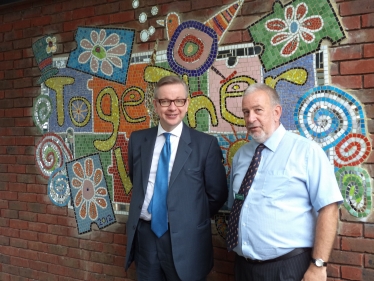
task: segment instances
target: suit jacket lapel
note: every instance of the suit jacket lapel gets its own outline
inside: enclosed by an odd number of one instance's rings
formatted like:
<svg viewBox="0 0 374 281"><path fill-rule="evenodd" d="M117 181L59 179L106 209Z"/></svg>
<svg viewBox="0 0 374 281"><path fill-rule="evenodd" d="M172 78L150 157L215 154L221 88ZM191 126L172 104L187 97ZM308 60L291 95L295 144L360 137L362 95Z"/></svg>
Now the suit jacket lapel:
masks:
<svg viewBox="0 0 374 281"><path fill-rule="evenodd" d="M188 159L192 151L192 150L189 145L191 142L190 132L190 128L187 125L183 124L183 126L182 133L180 138L176 155L173 167L170 178L169 184L169 188L171 187L177 176Z"/></svg>
<svg viewBox="0 0 374 281"><path fill-rule="evenodd" d="M146 136L145 137L141 146L141 157L143 181L143 189L145 194L146 192L150 171L152 160L155 143L157 135L158 127L156 126L152 128L151 129L150 133Z"/></svg>

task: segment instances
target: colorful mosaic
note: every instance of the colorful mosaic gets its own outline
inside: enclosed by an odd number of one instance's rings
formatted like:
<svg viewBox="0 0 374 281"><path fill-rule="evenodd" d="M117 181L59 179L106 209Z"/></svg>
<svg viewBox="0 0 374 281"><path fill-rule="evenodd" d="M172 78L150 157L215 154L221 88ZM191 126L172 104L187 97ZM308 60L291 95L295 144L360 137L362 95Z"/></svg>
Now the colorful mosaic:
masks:
<svg viewBox="0 0 374 281"><path fill-rule="evenodd" d="M351 215L359 218L368 216L371 211L372 205L372 189L370 181L370 177L366 170L359 167L343 167L336 172L336 177L340 187L344 200L344 205Z"/></svg>
<svg viewBox="0 0 374 281"><path fill-rule="evenodd" d="M35 157L36 163L41 173L45 178L49 178L52 174L54 170L63 166L66 161L71 161L73 158L72 154L70 150L67 146L62 138L58 135L54 133L46 133L36 146Z"/></svg>
<svg viewBox="0 0 374 281"><path fill-rule="evenodd" d="M296 0L284 6L277 0L273 7L273 11L254 23L248 22L249 30L254 42L219 46L242 8L243 0L236 0L215 11L200 23L183 12L183 22L177 11L170 11L165 18L158 15L160 7L154 6L139 13L139 30L104 27L79 27L76 34L77 48L65 57L51 58L57 47L55 37L49 35L41 38L32 47L41 72L41 95L35 99L33 114L34 122L43 136L36 146L36 162L41 174L48 179L48 195L52 203L58 206L74 208L79 233L90 232L92 223L97 223L100 229L115 222L113 208L119 214L127 214L132 194L132 185L127 173L127 150L129 137L133 131L157 125L158 119L153 108L154 85L165 75L178 75L188 84L190 105L184 122L191 127L215 136L218 140L223 152L228 182L233 157L239 148L249 141L241 108L242 95L248 86L257 82L264 83L277 90L280 95L283 110L281 121L287 130L297 133L317 142L325 151L335 169L341 190L345 197L344 207L354 216L364 218L372 211L370 179L366 179L367 172L360 166L369 158L372 147L366 131L364 108L352 95L330 84L328 47L321 44L321 40L326 38L335 43L344 38L340 24L329 1ZM141 36L137 42L146 42L156 32L151 23L155 21L165 29L166 44L159 44L158 39L147 47L154 49L146 52L132 53L135 31ZM224 239L228 207L224 205L220 214L214 217L218 232ZM139 0L132 0L134 10L140 7Z"/></svg>
<svg viewBox="0 0 374 281"><path fill-rule="evenodd" d="M214 30L197 21L188 21L179 25L175 31L169 43L167 52L168 62L172 70L181 75L186 74L190 76L201 76L206 72L213 63L218 51L217 39L217 35Z"/></svg>
<svg viewBox="0 0 374 281"><path fill-rule="evenodd" d="M58 206L62 207L67 205L70 201L70 188L67 176L66 168L64 164L61 168L58 168L54 170L49 178L48 185L48 190L47 192L50 199L52 203Z"/></svg>
<svg viewBox="0 0 374 281"><path fill-rule="evenodd" d="M304 55L308 54L317 50L322 39L328 39L334 44L345 38L342 28L329 0L321 0L317 2L313 0L295 0L283 7L279 1L275 2L273 8L273 13L263 18L249 26L248 31L255 42L263 46L264 50L261 56L261 61L265 69L269 70L289 62Z"/></svg>
<svg viewBox="0 0 374 281"><path fill-rule="evenodd" d="M52 54L57 51L56 41L55 37L48 36L44 36L36 41L32 46L33 51L39 68L41 71L41 76L38 80L38 84L44 83L44 81L58 73L58 69L52 66Z"/></svg>
<svg viewBox="0 0 374 281"><path fill-rule="evenodd" d="M79 234L85 233L91 231L91 224L95 222L100 229L116 222L112 206L106 184L99 155L97 154L92 155L77 159L66 163L67 174L71 188L71 197L75 213L75 217L77 222Z"/></svg>
<svg viewBox="0 0 374 281"><path fill-rule="evenodd" d="M354 133L366 134L364 113L362 107L357 100L347 93L335 87L329 86L320 86L312 89L307 92L301 97L296 106L294 114L295 122L300 134L316 142L325 150L337 145L341 140L351 132Z"/></svg>
<svg viewBox="0 0 374 281"><path fill-rule="evenodd" d="M50 97L46 95L41 95L36 98L36 100L33 109L33 119L34 123L42 134L44 129L45 124L49 121L49 118L52 112L52 103Z"/></svg>
<svg viewBox="0 0 374 281"><path fill-rule="evenodd" d="M125 83L127 78L127 72L129 64L135 32L133 30L125 29L118 29L108 28L104 29L83 27L79 27L75 37L78 47L70 54L68 62L68 67L102 78L121 83Z"/></svg>

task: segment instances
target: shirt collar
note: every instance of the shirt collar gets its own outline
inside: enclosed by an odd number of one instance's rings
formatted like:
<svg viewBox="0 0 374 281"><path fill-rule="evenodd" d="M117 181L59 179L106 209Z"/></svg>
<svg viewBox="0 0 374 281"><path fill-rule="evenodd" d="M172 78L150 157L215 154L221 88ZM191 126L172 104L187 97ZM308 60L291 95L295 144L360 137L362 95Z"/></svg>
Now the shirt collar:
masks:
<svg viewBox="0 0 374 281"><path fill-rule="evenodd" d="M183 126L183 122L181 122L177 125L178 126L171 131L167 133L169 133L174 136L180 137L182 132ZM162 127L160 123L159 122L157 136L159 136L164 133L168 131L165 131Z"/></svg>
<svg viewBox="0 0 374 281"><path fill-rule="evenodd" d="M286 132L286 130L282 124L280 124L280 125L273 133L268 140L267 139L264 143L267 148L274 152L277 148L279 144Z"/></svg>

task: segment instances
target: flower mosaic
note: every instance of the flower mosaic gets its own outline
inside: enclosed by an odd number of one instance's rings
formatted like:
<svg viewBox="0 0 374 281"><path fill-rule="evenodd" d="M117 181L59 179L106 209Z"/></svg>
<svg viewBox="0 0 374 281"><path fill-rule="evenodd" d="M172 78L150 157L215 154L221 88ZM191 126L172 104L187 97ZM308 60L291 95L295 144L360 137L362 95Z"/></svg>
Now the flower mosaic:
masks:
<svg viewBox="0 0 374 281"><path fill-rule="evenodd" d="M304 3L299 3L296 7L290 6L286 7L284 11L284 20L277 18L271 19L266 22L265 25L267 31L276 32L276 35L273 36L270 41L273 46L280 44L284 44L280 51L280 55L286 57L293 55L298 48L300 39L308 44L313 42L315 39L314 33L320 31L323 26L323 20L321 16L316 15L308 17L306 16L308 12L308 6Z"/></svg>
<svg viewBox="0 0 374 281"><path fill-rule="evenodd" d="M96 223L100 229L116 222L107 187L99 155L95 154L74 160L66 163L67 172L71 189L71 196L72 200L78 227L78 232L81 234L90 231L92 223Z"/></svg>
<svg viewBox="0 0 374 281"><path fill-rule="evenodd" d="M263 51L260 57L263 65L264 69L268 71L292 61L300 57L319 50L321 40L328 39L334 44L345 38L341 25L329 0L321 0L317 1L311 0L295 0L284 6L278 1L274 3L272 13L262 18L248 27L248 30L255 43L263 46Z"/></svg>
<svg viewBox="0 0 374 281"><path fill-rule="evenodd" d="M77 49L70 53L70 54L67 66L92 75L125 84L127 76L127 72L129 64L135 32L133 30L125 29L115 29L111 28L101 29L95 28L79 27L75 39L78 45Z"/></svg>

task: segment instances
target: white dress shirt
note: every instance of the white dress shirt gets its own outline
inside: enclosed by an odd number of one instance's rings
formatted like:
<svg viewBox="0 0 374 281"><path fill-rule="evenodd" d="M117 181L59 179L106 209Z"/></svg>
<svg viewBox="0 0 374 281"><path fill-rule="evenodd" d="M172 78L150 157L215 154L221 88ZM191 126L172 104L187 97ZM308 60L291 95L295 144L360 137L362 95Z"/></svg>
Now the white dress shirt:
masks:
<svg viewBox="0 0 374 281"><path fill-rule="evenodd" d="M153 196L154 186L158 164L159 158L163 147L165 143L165 136L162 134L166 132L159 123L158 128L157 136L153 153L152 162L148 182L145 198L141 211L140 218L147 221L151 220L151 215L147 210L150 202ZM170 157L169 168L168 179L169 181L174 162L179 142L183 127L183 122L181 122L175 129L170 132L171 155Z"/></svg>

